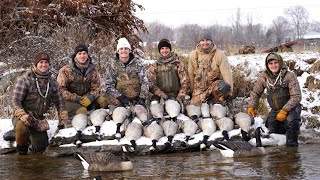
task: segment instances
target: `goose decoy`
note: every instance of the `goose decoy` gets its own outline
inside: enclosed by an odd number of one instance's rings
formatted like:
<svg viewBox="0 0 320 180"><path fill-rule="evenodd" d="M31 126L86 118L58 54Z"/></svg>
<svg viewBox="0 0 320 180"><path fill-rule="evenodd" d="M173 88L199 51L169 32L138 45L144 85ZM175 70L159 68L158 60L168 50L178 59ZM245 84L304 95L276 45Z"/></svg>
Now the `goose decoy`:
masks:
<svg viewBox="0 0 320 180"><path fill-rule="evenodd" d="M74 116L71 122L72 127L74 127L77 132L75 136L75 143L78 147L81 146L82 143L80 139L81 139L82 133L82 132L86 127L88 123L88 116L85 114L78 114Z"/></svg>
<svg viewBox="0 0 320 180"><path fill-rule="evenodd" d="M133 116L138 118L143 124L147 122L148 120L148 110L143 106L139 104L137 104L132 107L131 108L132 114Z"/></svg>
<svg viewBox="0 0 320 180"><path fill-rule="evenodd" d="M199 119L198 119L201 115L201 108L198 106L190 104L191 105L187 105L186 108L187 113L188 117L189 117L193 120L197 122Z"/></svg>
<svg viewBox="0 0 320 180"><path fill-rule="evenodd" d="M80 160L85 170L94 171L113 171L111 172L118 171L126 171L133 170L133 165L131 161L128 158L120 156L117 156L109 152L96 152L94 153L76 153L76 157Z"/></svg>
<svg viewBox="0 0 320 180"><path fill-rule="evenodd" d="M209 146L208 145L207 142L209 138L216 130L216 125L213 119L211 118L201 118L198 123L199 128L201 129L203 134L203 138L202 142L200 146L200 149L204 149Z"/></svg>
<svg viewBox="0 0 320 180"><path fill-rule="evenodd" d="M255 130L256 146L251 145L249 142L245 141L224 141L213 143L214 146L220 150L221 154L225 157L242 157L259 156L264 155L266 152L261 142L261 127L259 127Z"/></svg>
<svg viewBox="0 0 320 180"><path fill-rule="evenodd" d="M198 130L198 126L196 122L190 119L186 119L188 120L178 120L178 125L181 121L181 128L183 132L186 136L186 142L187 144L190 139L190 137L194 135L197 131Z"/></svg>
<svg viewBox="0 0 320 180"><path fill-rule="evenodd" d="M132 149L131 147L129 150L131 152L135 151L137 146L136 144L136 140L140 138L142 135L143 131L143 127L141 121L136 117L131 121L133 122L129 123L125 130L125 136L131 144Z"/></svg>
<svg viewBox="0 0 320 180"><path fill-rule="evenodd" d="M246 113L241 112L237 113L234 117L235 119L235 123L238 124L241 129L242 140L245 141L249 141L250 139L250 137L248 135L249 130L252 123L252 118Z"/></svg>
<svg viewBox="0 0 320 180"><path fill-rule="evenodd" d="M116 132L116 138L119 139L121 138L120 128L122 124L125 120L127 118L131 115L131 114L130 110L124 107L117 107L113 110L112 115L112 120L116 123L117 127Z"/></svg>
<svg viewBox="0 0 320 180"><path fill-rule="evenodd" d="M89 117L91 122L94 127L95 125L96 131L96 133L99 133L100 131L101 126L104 121L105 121L106 117L109 113L107 109L97 109L95 110L91 113Z"/></svg>
<svg viewBox="0 0 320 180"><path fill-rule="evenodd" d="M234 121L228 117L223 117L221 118L216 120L215 122L218 127L222 132L222 133L224 140L229 140L228 130L229 131L230 131L234 129Z"/></svg>
<svg viewBox="0 0 320 180"><path fill-rule="evenodd" d="M144 129L144 135L152 140L152 146L150 147L150 151L154 151L156 148L156 144L160 138L164 136L164 132L162 127L158 124L157 120L153 120L150 124L145 126Z"/></svg>

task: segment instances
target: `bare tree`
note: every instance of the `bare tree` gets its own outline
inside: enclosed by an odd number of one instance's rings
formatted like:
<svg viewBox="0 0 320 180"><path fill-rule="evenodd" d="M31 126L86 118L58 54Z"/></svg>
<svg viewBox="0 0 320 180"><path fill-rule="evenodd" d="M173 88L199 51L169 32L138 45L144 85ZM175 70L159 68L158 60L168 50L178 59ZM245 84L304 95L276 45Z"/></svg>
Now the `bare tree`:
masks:
<svg viewBox="0 0 320 180"><path fill-rule="evenodd" d="M146 42L150 43L154 42L158 42L161 38L165 38L171 40L173 40L174 36L174 32L173 28L172 28L160 23L159 21L154 21L156 22L148 23L146 24L147 30L148 28L148 33L142 33L141 35L141 39Z"/></svg>
<svg viewBox="0 0 320 180"><path fill-rule="evenodd" d="M198 42L199 34L200 33L202 29L199 25L195 24L184 24L177 28L177 44L178 46L179 44L180 48L188 50L192 49L196 48L195 47Z"/></svg>
<svg viewBox="0 0 320 180"><path fill-rule="evenodd" d="M301 37L306 31L308 27L309 23L308 24L309 12L302 6L296 6L289 8L285 9L285 14L289 17L292 24L295 28L296 34L296 36L299 40Z"/></svg>
<svg viewBox="0 0 320 180"><path fill-rule="evenodd" d="M314 22L310 23L310 30L313 31L320 32L320 21L312 21Z"/></svg>
<svg viewBox="0 0 320 180"><path fill-rule="evenodd" d="M237 45L243 44L243 28L241 20L242 18L241 10L242 9L238 8L235 14L235 16L232 16L232 18L233 24L232 22L233 35L234 43Z"/></svg>
<svg viewBox="0 0 320 180"><path fill-rule="evenodd" d="M281 16L278 16L277 18L272 21L272 31L275 38L276 45L282 43L284 39L285 39L288 34L288 33L290 30L290 26L288 26L289 22L288 21L285 17Z"/></svg>

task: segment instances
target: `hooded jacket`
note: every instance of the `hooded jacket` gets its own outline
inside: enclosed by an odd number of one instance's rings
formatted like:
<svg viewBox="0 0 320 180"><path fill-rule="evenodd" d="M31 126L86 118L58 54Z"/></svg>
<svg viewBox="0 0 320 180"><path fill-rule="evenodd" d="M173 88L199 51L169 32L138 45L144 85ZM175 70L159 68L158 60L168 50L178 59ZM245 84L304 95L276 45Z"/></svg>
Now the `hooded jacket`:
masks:
<svg viewBox="0 0 320 180"><path fill-rule="evenodd" d="M281 109L288 112L293 108L299 104L301 100L301 92L298 80L296 76L293 72L289 71L281 56L275 53L270 53L265 60L266 70L260 73L259 77L250 94L250 102L249 107L253 107L256 108L258 104L259 99L264 91L264 89L267 89L267 99L270 106L273 110L277 111ZM275 55L279 62L279 67L281 67L276 75L273 74L268 67L268 56Z"/></svg>

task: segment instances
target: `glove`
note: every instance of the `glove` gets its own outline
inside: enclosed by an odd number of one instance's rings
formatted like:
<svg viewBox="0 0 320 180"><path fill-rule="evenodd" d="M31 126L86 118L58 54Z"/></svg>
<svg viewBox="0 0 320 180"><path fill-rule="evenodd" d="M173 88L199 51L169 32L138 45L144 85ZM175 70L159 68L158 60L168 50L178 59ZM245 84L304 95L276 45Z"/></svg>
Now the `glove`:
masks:
<svg viewBox="0 0 320 180"><path fill-rule="evenodd" d="M82 106L87 107L91 104L92 100L89 99L89 97L85 96L81 98L80 103Z"/></svg>
<svg viewBox="0 0 320 180"><path fill-rule="evenodd" d="M165 101L168 100L168 96L163 92L159 94L159 97Z"/></svg>
<svg viewBox="0 0 320 180"><path fill-rule="evenodd" d="M24 124L25 126L29 127L30 125L30 118L29 114L25 114L21 116L20 119Z"/></svg>
<svg viewBox="0 0 320 180"><path fill-rule="evenodd" d="M36 122L33 128L37 131L40 132L44 132L48 130L49 130L49 125L47 120L36 120Z"/></svg>
<svg viewBox="0 0 320 180"><path fill-rule="evenodd" d="M253 107L249 107L247 110L247 114L250 116L255 117L256 116L256 112L255 112Z"/></svg>
<svg viewBox="0 0 320 180"><path fill-rule="evenodd" d="M277 113L276 120L277 120L281 122L285 120L286 120L286 119L288 112L287 112L282 109L281 109L278 114Z"/></svg>
<svg viewBox="0 0 320 180"><path fill-rule="evenodd" d="M145 106L145 99L143 98L139 98L137 104L139 104L143 106Z"/></svg>
<svg viewBox="0 0 320 180"><path fill-rule="evenodd" d="M129 98L124 95L122 95L117 98L121 103L124 107L125 106L129 105L130 101Z"/></svg>
<svg viewBox="0 0 320 180"><path fill-rule="evenodd" d="M59 119L60 125L64 125L64 127L67 123L68 119L68 112L66 111L62 111L59 115Z"/></svg>

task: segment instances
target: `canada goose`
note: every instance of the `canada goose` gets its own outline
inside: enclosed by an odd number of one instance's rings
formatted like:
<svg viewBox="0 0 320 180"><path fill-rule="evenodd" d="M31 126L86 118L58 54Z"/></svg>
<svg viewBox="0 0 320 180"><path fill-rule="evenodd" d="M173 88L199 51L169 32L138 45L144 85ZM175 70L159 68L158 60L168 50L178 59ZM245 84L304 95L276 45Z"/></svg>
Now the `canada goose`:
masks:
<svg viewBox="0 0 320 180"><path fill-rule="evenodd" d="M227 115L227 107L220 104L213 104L210 109L210 113L212 118L216 119L220 119L220 118L228 116Z"/></svg>
<svg viewBox="0 0 320 180"><path fill-rule="evenodd" d="M196 122L190 119L186 120L182 120L184 121L178 120L182 122L182 124L181 128L183 132L186 136L186 142L188 142L191 136L192 136L197 132L198 128L198 126Z"/></svg>
<svg viewBox="0 0 320 180"><path fill-rule="evenodd" d="M213 119L211 118L201 118L198 123L199 127L202 131L203 135L203 139L201 145L200 144L200 149L203 149L207 147L208 146L207 142L209 138L216 130L216 125Z"/></svg>
<svg viewBox="0 0 320 180"><path fill-rule="evenodd" d="M220 150L221 154L225 157L242 157L257 156L264 155L266 152L264 148L263 146L262 148L261 137L261 127L259 127L255 130L256 146L251 145L249 142L245 141L225 141L214 143L213 145Z"/></svg>
<svg viewBox="0 0 320 180"><path fill-rule="evenodd" d="M164 104L160 102L156 101L152 101L150 104L150 111L154 119L155 118L159 120L162 120L164 116Z"/></svg>
<svg viewBox="0 0 320 180"><path fill-rule="evenodd" d="M74 116L71 122L71 124L75 129L77 132L75 136L75 143L78 147L81 146L81 142L82 143L80 139L81 139L82 132L86 127L88 123L88 116L85 114L78 114Z"/></svg>
<svg viewBox="0 0 320 180"><path fill-rule="evenodd" d="M96 133L100 132L100 129L103 122L105 121L106 117L108 114L109 113L107 109L97 109L95 110L91 113L89 117L91 122L94 127L95 125L96 131Z"/></svg>
<svg viewBox="0 0 320 180"><path fill-rule="evenodd" d="M125 120L127 118L131 115L131 114L130 110L124 107L118 107L113 110L112 117L113 121L117 124L116 134L116 138L119 139L121 138L120 129L120 128L122 124Z"/></svg>
<svg viewBox="0 0 320 180"><path fill-rule="evenodd" d="M187 115L193 120L197 122L199 117L201 116L201 108L198 106L190 104L191 105L187 105L186 107Z"/></svg>
<svg viewBox="0 0 320 180"><path fill-rule="evenodd" d="M201 113L203 118L209 118L210 116L210 107L208 103L204 102L201 104Z"/></svg>
<svg viewBox="0 0 320 180"><path fill-rule="evenodd" d="M143 123L147 122L148 120L148 113L147 109L143 106L139 104L136 105L131 108L131 109L133 116L135 116Z"/></svg>
<svg viewBox="0 0 320 180"><path fill-rule="evenodd" d="M161 121L160 125L161 125L164 131L164 135L167 136L168 140L168 143L171 144L174 136L177 132L179 127L178 128L178 124L172 120L163 120L165 121Z"/></svg>
<svg viewBox="0 0 320 180"><path fill-rule="evenodd" d="M176 117L180 114L181 108L181 106L178 101L170 99L169 99L165 101L165 109L168 114L170 117L171 118L174 120L176 120Z"/></svg>
<svg viewBox="0 0 320 180"><path fill-rule="evenodd" d="M250 139L250 137L248 135L249 130L252 123L251 117L246 113L240 112L238 113L234 116L235 120L235 123L238 124L241 129L242 139L242 140L247 141L251 140Z"/></svg>
<svg viewBox="0 0 320 180"><path fill-rule="evenodd" d="M129 151L135 151L136 149L136 140L140 138L142 135L143 131L143 127L141 121L136 117L131 121L133 122L129 123L125 130L125 136L131 144L132 145L132 149Z"/></svg>
<svg viewBox="0 0 320 180"><path fill-rule="evenodd" d="M79 154L81 153L76 153L76 157L80 160L85 170L94 171L126 171L133 170L133 165L131 161L127 158L122 158L124 157L117 156L109 152L99 152L91 153L87 152L89 153L85 153Z"/></svg>
<svg viewBox="0 0 320 180"><path fill-rule="evenodd" d="M222 134L225 140L229 140L229 138L228 131L229 131L233 130L234 126L234 122L228 117L223 117L221 118L216 120L215 122L218 127L222 132Z"/></svg>
<svg viewBox="0 0 320 180"><path fill-rule="evenodd" d="M156 120L153 120L150 124L144 127L144 135L152 140L152 146L150 148L151 152L152 151L156 149L156 144L159 139L164 136L164 132L162 127L160 126Z"/></svg>

